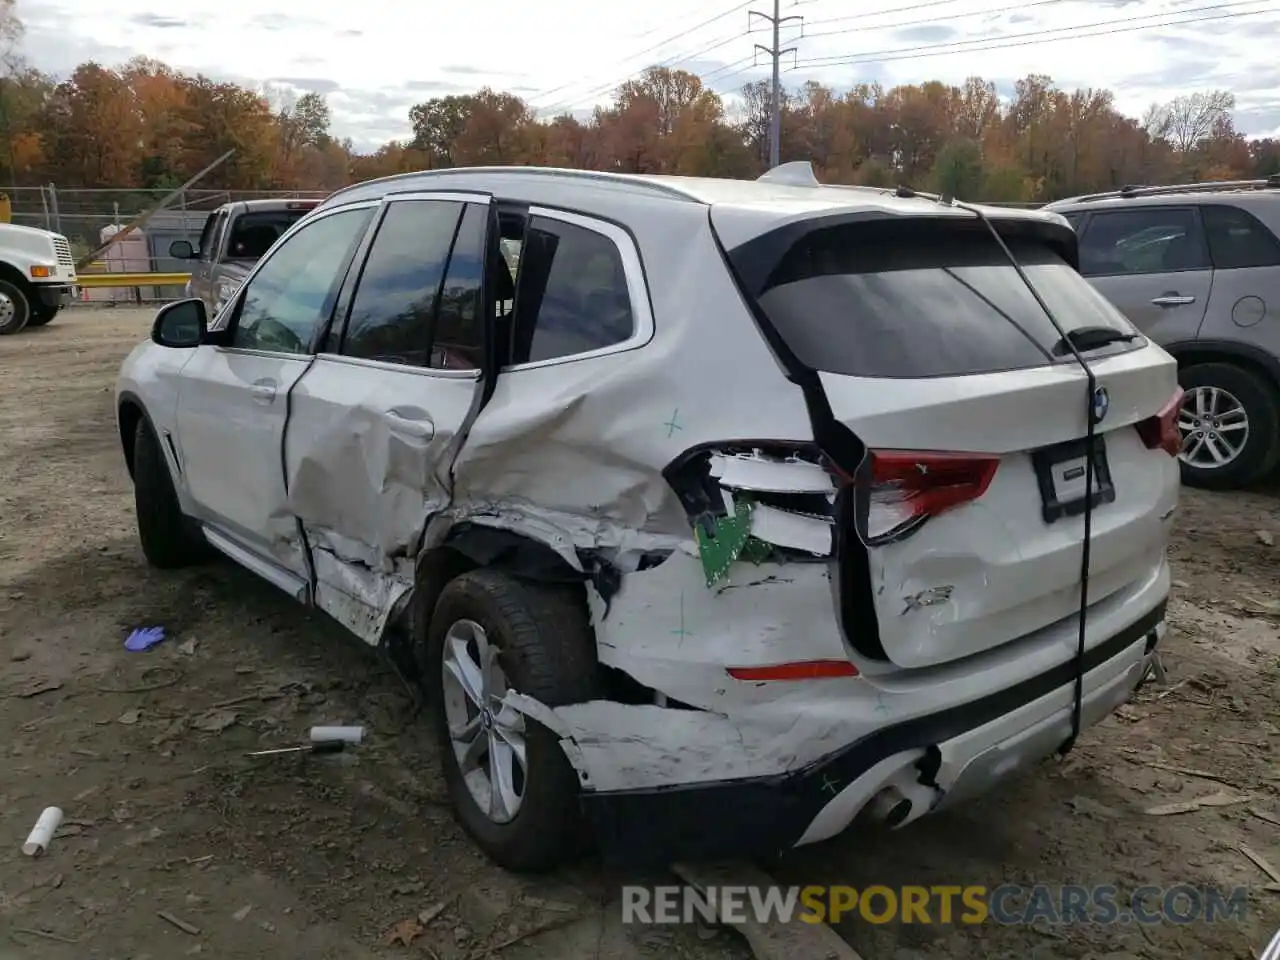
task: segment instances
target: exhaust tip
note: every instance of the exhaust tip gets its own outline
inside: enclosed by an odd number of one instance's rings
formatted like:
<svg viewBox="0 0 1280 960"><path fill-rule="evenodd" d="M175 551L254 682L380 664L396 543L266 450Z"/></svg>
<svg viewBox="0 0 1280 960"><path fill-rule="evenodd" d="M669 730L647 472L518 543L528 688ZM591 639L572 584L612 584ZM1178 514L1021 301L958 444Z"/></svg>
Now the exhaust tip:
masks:
<svg viewBox="0 0 1280 960"><path fill-rule="evenodd" d="M889 786L877 793L868 805L868 810L873 820L880 822L892 829L902 824L911 814L913 807L911 800L905 796L895 786Z"/></svg>

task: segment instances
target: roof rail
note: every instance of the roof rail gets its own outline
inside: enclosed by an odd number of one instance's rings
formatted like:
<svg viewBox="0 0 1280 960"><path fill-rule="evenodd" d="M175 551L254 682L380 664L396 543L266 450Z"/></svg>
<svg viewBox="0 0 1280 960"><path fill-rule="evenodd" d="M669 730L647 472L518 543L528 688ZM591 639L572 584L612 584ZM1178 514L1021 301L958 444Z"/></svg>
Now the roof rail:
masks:
<svg viewBox="0 0 1280 960"><path fill-rule="evenodd" d="M1280 189L1280 175L1273 175L1264 179L1256 179L1221 181L1210 181L1160 186L1144 186L1128 185L1116 190L1097 193L1071 198L1070 202L1086 202L1114 198L1124 198L1206 192L1269 189Z"/></svg>

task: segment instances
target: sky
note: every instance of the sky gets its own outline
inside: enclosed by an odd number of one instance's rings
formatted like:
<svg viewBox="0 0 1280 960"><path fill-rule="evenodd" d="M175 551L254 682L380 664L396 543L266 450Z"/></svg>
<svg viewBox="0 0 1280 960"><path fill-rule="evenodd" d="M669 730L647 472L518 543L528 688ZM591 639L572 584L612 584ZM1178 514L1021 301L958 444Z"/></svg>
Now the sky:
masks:
<svg viewBox="0 0 1280 960"><path fill-rule="evenodd" d="M772 12L773 0L647 0L642 4L588 0L471 0L465 3L417 3L383 0L328 4L314 0L186 1L162 5L156 0L18 0L18 14L28 28L23 50L34 67L62 76L87 59L113 66L139 54L153 57L181 70L257 87L319 92L330 103L334 132L364 151L409 134L408 107L431 97L470 92L484 85L518 94L548 116L565 111L587 116L618 84L654 63L692 71L730 98L744 83L769 77L769 58L753 48L771 43L771 26L748 11ZM1208 88L1230 89L1237 96L1236 127L1249 135L1280 134L1280 0L779 0L782 17L803 17L781 26L782 82L791 88L813 79L840 90L859 82L916 83L934 79L957 84L973 74L995 82L1004 95L1028 73L1048 74L1061 88L1102 87L1114 91L1119 109L1137 116L1151 103Z"/></svg>

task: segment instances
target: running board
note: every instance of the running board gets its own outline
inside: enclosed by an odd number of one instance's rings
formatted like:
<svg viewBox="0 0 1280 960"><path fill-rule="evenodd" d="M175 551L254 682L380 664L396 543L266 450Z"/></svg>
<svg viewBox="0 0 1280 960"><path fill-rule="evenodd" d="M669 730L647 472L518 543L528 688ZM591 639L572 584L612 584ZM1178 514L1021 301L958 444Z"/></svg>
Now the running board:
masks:
<svg viewBox="0 0 1280 960"><path fill-rule="evenodd" d="M202 529L207 540L210 545L234 561L285 592L301 603L305 604L309 603L309 586L305 580L263 559L257 554L247 549L224 534L206 525Z"/></svg>

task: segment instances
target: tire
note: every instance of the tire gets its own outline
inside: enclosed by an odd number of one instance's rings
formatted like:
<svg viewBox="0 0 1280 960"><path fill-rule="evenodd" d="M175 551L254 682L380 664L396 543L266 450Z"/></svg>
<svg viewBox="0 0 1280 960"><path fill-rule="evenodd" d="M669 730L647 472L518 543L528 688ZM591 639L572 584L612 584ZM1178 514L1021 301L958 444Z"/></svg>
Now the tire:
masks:
<svg viewBox="0 0 1280 960"><path fill-rule="evenodd" d="M31 305L29 317L26 325L28 328L44 326L51 322L57 315L62 307L58 306L48 306L36 303Z"/></svg>
<svg viewBox="0 0 1280 960"><path fill-rule="evenodd" d="M497 662L510 687L553 707L592 700L598 690L596 648L585 604L572 587L525 584L494 570L474 570L458 576L443 588L428 627L424 663L448 790L459 823L485 853L500 866L516 872L543 872L564 864L584 851L586 832L580 815L578 779L554 732L526 717L521 718L526 757L520 803L513 817L501 823L480 806L463 773L449 727L445 667L446 638L462 624L478 625L497 652ZM486 720L478 735L501 725L498 710L492 723Z"/></svg>
<svg viewBox="0 0 1280 960"><path fill-rule="evenodd" d="M30 303L24 290L8 280L0 279L0 335L18 334L28 323L31 313Z"/></svg>
<svg viewBox="0 0 1280 960"><path fill-rule="evenodd" d="M1184 430L1184 450L1180 458L1183 483L1193 487L1217 490L1234 489L1249 485L1270 472L1280 459L1280 400L1271 384L1254 372L1232 364L1212 362L1191 366L1180 372L1179 379L1186 396L1179 421L1200 424L1193 413L1197 391L1213 389L1218 392L1218 404L1242 409L1248 426L1246 439L1236 455L1221 466L1205 466L1187 461L1196 453L1194 433ZM1214 421L1208 421L1205 433L1217 438Z"/></svg>
<svg viewBox="0 0 1280 960"><path fill-rule="evenodd" d="M136 519L141 546L148 563L159 569L175 569L191 565L205 559L209 551L208 545L194 523L181 511L167 463L160 448L158 439L146 419L141 419L136 428L133 450L133 471Z"/></svg>

